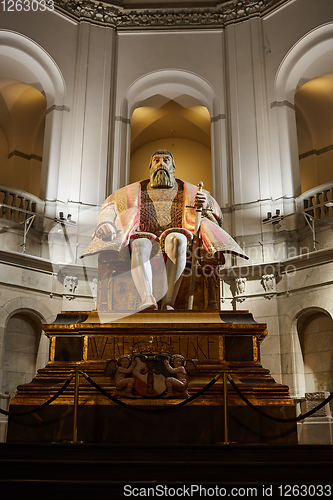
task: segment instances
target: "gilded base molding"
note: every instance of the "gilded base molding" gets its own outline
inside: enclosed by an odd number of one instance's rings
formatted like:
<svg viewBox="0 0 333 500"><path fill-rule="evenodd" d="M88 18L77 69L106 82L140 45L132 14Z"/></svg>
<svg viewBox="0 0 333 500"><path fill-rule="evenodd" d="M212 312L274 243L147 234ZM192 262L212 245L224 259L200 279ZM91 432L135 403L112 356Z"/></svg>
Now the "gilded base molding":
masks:
<svg viewBox="0 0 333 500"><path fill-rule="evenodd" d="M260 344L267 334L267 324L256 322L248 311L157 311L148 310L119 318L116 313L104 313L102 324L96 311L76 313L64 312L59 315L54 323L43 325L44 332L50 339L50 355L48 365L39 371L31 383L19 386L16 397L12 401L11 405L34 404L41 404L58 391L73 369L78 368L86 373L105 390L111 394L115 387L113 377L105 373L107 361L123 355L131 355L136 350L149 349L154 352L171 352L181 354L184 358L197 360L197 374L191 377L189 387L190 394L195 394L204 387L218 374L227 370L245 395L256 405L294 405L287 386L276 383L267 369L263 368L260 362ZM96 391L82 376L78 403L86 405L113 405L110 401ZM199 406L218 406L222 404L223 386L222 377L192 404ZM73 381L67 391L55 401L54 405L71 404L74 392ZM228 401L230 406L240 406L244 404L234 391L229 387ZM147 399L141 399L134 391L134 398L127 401L131 405L145 405L153 404ZM165 399L155 400L157 405L170 405L173 401Z"/></svg>
<svg viewBox="0 0 333 500"><path fill-rule="evenodd" d="M129 316L118 318L116 313L108 313L108 323L101 323L97 311L76 313L64 312L59 315L53 324L43 325L44 332L51 340L50 359L45 368L41 369L31 383L19 386L16 397L11 401L11 411L21 411L43 404L60 389L73 370L77 368L85 373L111 396L115 388L115 380L106 369L108 360L136 352L174 352L190 359L197 359L197 372L190 377L188 389L191 396L195 395L220 373L227 370L243 394L255 405L274 416L290 418L295 416L295 407L287 386L276 383L267 369L263 368L260 362L260 344L267 333L266 324L256 322L248 311L158 311L146 310ZM89 442L128 442L143 443L148 441L156 443L217 443L223 441L223 376L202 394L187 405L167 412L159 411L178 404L181 400L166 397L167 393L162 393L157 397L142 397L134 389L131 398L120 398L128 407L122 407L99 392L81 374L78 395L79 439ZM66 391L51 404L30 415L22 417L9 416L8 438L9 442L38 442L63 441L68 439L73 420L75 385L73 380ZM259 415L246 405L228 383L228 418L230 422L230 434L236 442L267 443L295 443L297 439L296 423L275 423ZM138 413L133 407L146 411Z"/></svg>

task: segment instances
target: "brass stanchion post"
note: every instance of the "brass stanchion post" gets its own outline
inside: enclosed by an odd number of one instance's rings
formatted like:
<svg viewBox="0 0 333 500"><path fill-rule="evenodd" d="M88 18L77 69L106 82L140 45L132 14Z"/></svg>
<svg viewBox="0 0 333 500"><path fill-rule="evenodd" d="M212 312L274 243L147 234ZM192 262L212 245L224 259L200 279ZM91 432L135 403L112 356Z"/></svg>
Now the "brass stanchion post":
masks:
<svg viewBox="0 0 333 500"><path fill-rule="evenodd" d="M223 373L223 401L224 421L224 444L229 444L228 433L228 416L227 387L227 373L225 370Z"/></svg>
<svg viewBox="0 0 333 500"><path fill-rule="evenodd" d="M70 443L83 443L83 441L78 441L77 439L78 433L77 422L78 412L79 392L79 379L80 375L77 367L75 370L75 379L74 400L74 406L73 427L73 439Z"/></svg>

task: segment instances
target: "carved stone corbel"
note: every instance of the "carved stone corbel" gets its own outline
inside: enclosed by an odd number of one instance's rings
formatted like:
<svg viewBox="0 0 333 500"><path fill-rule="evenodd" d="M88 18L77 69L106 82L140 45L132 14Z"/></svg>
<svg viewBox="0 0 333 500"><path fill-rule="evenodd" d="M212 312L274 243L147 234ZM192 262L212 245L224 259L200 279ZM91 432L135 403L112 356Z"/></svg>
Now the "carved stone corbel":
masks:
<svg viewBox="0 0 333 500"><path fill-rule="evenodd" d="M97 293L98 285L97 278L93 278L91 282L90 281L90 286L93 299L95 303L95 307L96 307L97 299Z"/></svg>
<svg viewBox="0 0 333 500"><path fill-rule="evenodd" d="M65 292L64 296L68 299L70 300L74 299L75 290L76 290L78 283L78 278L75 276L71 276L67 275L64 280L63 284L64 286Z"/></svg>
<svg viewBox="0 0 333 500"><path fill-rule="evenodd" d="M245 294L246 290L247 278L245 277L235 278L236 292L236 293L235 297L238 302L242 302L246 300Z"/></svg>
<svg viewBox="0 0 333 500"><path fill-rule="evenodd" d="M265 294L265 298L271 299L274 295L274 291L275 287L275 278L274 274L268 274L262 276L261 283L266 293Z"/></svg>

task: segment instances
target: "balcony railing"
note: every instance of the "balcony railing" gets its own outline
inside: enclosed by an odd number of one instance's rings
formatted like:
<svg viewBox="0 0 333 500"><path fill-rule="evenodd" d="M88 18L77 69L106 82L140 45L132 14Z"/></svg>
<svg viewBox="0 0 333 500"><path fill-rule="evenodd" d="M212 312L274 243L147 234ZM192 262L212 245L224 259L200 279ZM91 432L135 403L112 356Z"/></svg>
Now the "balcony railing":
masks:
<svg viewBox="0 0 333 500"><path fill-rule="evenodd" d="M311 216L318 220L325 219L333 216L333 182L330 182L317 187L307 191L297 198L296 202L296 206L297 212L301 212L305 211L307 213Z"/></svg>
<svg viewBox="0 0 333 500"><path fill-rule="evenodd" d="M23 223L29 219L32 216L36 214L42 214L44 210L44 202L37 197L27 192L3 185L0 185L0 219L6 219L6 220L18 223ZM41 219L37 216L32 223L33 227L38 230L42 227Z"/></svg>

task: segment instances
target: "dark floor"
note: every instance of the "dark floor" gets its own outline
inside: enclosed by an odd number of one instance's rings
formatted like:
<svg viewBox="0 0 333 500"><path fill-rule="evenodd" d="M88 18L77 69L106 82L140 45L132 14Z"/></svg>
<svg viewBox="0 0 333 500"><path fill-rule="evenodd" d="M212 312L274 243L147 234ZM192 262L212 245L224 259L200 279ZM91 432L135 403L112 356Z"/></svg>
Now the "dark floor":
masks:
<svg viewBox="0 0 333 500"><path fill-rule="evenodd" d="M35 499L45 498L50 499L108 498L116 499L136 497L175 498L185 497L192 498L217 498L225 496L249 498L293 498L297 497L330 498L333 490L333 447L329 445L318 446L302 445L165 445L140 445L66 444L0 443L0 490L2 494L17 498L27 494L34 494Z"/></svg>

